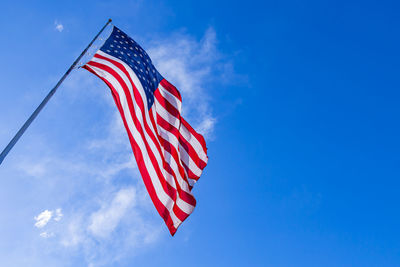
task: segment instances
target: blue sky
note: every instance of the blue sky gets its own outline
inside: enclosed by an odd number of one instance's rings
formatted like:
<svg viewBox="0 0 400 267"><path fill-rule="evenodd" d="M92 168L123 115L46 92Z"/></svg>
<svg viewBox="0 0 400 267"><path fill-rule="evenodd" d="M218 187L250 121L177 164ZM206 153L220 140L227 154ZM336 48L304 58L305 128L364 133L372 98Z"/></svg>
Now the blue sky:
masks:
<svg viewBox="0 0 400 267"><path fill-rule="evenodd" d="M184 111L189 122L205 134L209 150L209 164L193 190L198 202L195 212L182 225L175 236L171 237L148 197L135 164L128 140L108 89L99 79L81 69L74 71L0 166L0 266L11 266L400 266L399 165L400 66L399 5L394 1L139 1L2 1L0 53L1 57L0 146L5 145L109 17L146 49L159 71L182 92Z"/></svg>

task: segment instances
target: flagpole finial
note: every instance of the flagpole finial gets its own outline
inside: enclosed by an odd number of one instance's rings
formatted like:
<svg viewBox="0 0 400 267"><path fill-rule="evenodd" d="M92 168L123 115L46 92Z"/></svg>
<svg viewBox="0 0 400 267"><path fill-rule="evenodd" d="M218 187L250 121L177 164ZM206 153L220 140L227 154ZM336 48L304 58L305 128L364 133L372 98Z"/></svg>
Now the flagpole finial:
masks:
<svg viewBox="0 0 400 267"><path fill-rule="evenodd" d="M109 18L108 22L112 22L112 20L113 19Z"/></svg>

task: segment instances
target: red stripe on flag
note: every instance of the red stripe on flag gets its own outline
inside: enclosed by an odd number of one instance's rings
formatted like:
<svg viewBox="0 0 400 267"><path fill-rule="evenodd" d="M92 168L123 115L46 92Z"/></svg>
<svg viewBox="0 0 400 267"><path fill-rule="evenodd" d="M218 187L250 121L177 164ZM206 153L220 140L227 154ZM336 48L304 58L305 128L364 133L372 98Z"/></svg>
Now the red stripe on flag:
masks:
<svg viewBox="0 0 400 267"><path fill-rule="evenodd" d="M207 149L205 141L203 136L197 133L183 118L181 118L181 122L189 131L199 142L202 146L205 153L207 153Z"/></svg>
<svg viewBox="0 0 400 267"><path fill-rule="evenodd" d="M182 101L181 95L180 94L178 90L171 84L165 79L162 79L160 83L165 89L176 97L181 101Z"/></svg>

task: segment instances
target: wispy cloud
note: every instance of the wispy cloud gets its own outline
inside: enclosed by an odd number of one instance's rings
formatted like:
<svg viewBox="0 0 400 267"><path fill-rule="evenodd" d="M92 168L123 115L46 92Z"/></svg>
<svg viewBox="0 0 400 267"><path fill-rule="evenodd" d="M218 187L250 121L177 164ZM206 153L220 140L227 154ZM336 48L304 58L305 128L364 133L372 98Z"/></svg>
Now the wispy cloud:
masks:
<svg viewBox="0 0 400 267"><path fill-rule="evenodd" d="M56 20L54 23L55 30L59 31L57 32L61 32L65 29L64 28L63 24L59 22Z"/></svg>
<svg viewBox="0 0 400 267"><path fill-rule="evenodd" d="M40 236L43 238L49 238L54 236L54 233L45 232L41 232L43 233L40 233Z"/></svg>
<svg viewBox="0 0 400 267"><path fill-rule="evenodd" d="M133 205L136 197L136 193L134 187L122 189L117 193L111 203L104 203L104 206L99 210L95 212L91 215L91 222L88 228L89 230L94 236L104 238L109 236L111 232L113 232L118 225L122 218L125 214L128 209Z"/></svg>
<svg viewBox="0 0 400 267"><path fill-rule="evenodd" d="M54 220L58 222L59 221L60 221L63 216L61 209L62 208L57 208L55 211L55 215Z"/></svg>

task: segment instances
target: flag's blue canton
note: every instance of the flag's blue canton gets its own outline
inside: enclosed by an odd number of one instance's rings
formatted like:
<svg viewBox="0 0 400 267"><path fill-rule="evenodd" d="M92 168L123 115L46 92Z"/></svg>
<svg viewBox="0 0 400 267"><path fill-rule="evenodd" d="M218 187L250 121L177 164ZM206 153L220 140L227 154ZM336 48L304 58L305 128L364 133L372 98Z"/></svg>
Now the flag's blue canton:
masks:
<svg viewBox="0 0 400 267"><path fill-rule="evenodd" d="M151 59L147 54L133 39L116 27L114 26L111 34L104 44L100 49L102 51L125 62L135 73L139 79L143 87L146 94L148 106L149 110L154 102L154 91L157 89L158 85L163 78L153 65Z"/></svg>

